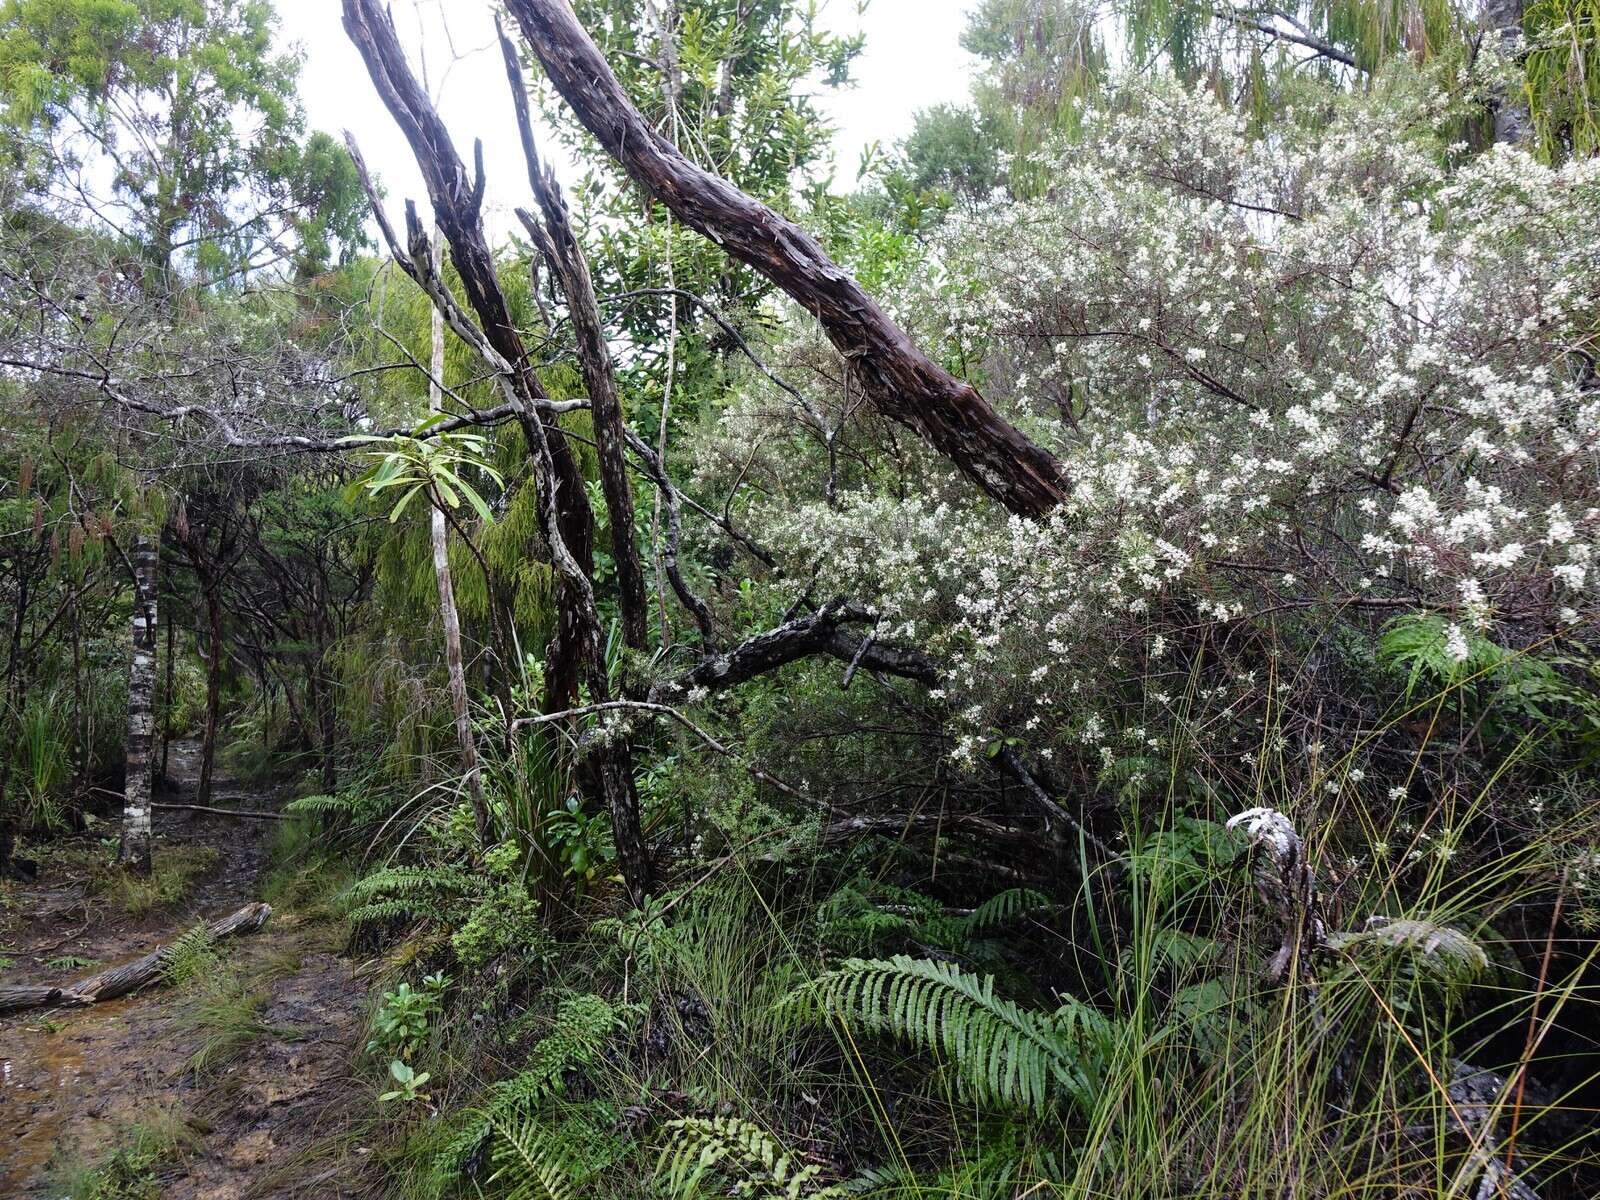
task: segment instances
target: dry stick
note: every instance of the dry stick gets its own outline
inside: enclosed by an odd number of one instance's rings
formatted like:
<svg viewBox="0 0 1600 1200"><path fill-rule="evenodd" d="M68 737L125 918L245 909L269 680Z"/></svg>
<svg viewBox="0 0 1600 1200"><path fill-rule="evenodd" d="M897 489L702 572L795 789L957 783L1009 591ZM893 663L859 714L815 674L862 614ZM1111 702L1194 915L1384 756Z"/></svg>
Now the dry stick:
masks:
<svg viewBox="0 0 1600 1200"><path fill-rule="evenodd" d="M35 985L0 989L0 1012L56 1005L82 1006L113 999L132 993L162 977L170 960L175 942L169 942L131 962L107 969L62 987ZM264 903L252 903L227 916L205 926L207 937L213 941L260 929L272 912L271 906Z"/></svg>
<svg viewBox="0 0 1600 1200"><path fill-rule="evenodd" d="M1529 1064L1543 1038L1543 1033L1537 1033L1540 1007L1551 963L1556 929L1563 906L1566 878L1565 873L1553 909L1530 1014L1525 1047L1517 1068L1515 1095L1512 1106L1511 1123L1506 1145L1505 1167L1508 1172L1514 1171L1515 1151L1523 1105Z"/></svg>
<svg viewBox="0 0 1600 1200"><path fill-rule="evenodd" d="M258 810L235 810L197 805L164 803L155 803L150 806L157 810L186 811L247 819L266 820L286 820L291 819L281 813Z"/></svg>

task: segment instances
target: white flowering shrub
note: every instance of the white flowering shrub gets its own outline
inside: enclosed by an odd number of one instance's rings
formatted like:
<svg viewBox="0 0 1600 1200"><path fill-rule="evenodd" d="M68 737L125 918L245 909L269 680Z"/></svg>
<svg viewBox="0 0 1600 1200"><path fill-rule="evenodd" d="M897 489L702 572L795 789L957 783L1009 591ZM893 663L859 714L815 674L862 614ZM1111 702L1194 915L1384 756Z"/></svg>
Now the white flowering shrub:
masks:
<svg viewBox="0 0 1600 1200"><path fill-rule="evenodd" d="M804 337L778 352L808 394L804 407L774 389L752 388L701 446L701 479L762 483L747 520L822 590L870 600L885 616L884 634L930 649L948 668L944 694L961 734L956 755L970 762L1001 733L1124 787L1182 733L1210 774L1248 784L1274 755L1305 762L1313 725L1335 735L1315 783L1333 790L1361 781L1376 743L1351 756L1362 730L1403 711L1405 669L1382 670L1383 633L1408 625L1446 663L1535 660L1549 665L1541 694L1495 685L1528 712L1583 724L1595 687L1582 646L1600 618L1600 235L1600 160L1546 166L1512 146L1476 153L1449 138L1472 99L1397 70L1377 92L1294 107L1265 139L1206 91L1141 84L1084 118L1082 138L1052 152L1049 195L1031 204L999 204L947 227L891 305L1068 466L1072 501L1044 523L1005 517L852 400L840 363ZM1397 780L1372 778L1367 785L1383 797Z"/></svg>

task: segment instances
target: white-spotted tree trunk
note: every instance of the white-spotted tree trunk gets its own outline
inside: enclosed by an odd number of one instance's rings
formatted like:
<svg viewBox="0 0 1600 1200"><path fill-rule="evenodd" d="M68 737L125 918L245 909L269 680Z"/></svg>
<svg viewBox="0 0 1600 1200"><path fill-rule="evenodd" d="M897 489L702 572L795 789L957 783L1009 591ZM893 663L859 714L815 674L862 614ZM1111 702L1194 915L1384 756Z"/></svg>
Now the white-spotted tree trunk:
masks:
<svg viewBox="0 0 1600 1200"><path fill-rule="evenodd" d="M157 596L158 542L140 534L134 541L131 554L134 588L126 750L125 802L119 860L127 870L147 874L151 867L152 826L151 821L152 749L157 668Z"/></svg>

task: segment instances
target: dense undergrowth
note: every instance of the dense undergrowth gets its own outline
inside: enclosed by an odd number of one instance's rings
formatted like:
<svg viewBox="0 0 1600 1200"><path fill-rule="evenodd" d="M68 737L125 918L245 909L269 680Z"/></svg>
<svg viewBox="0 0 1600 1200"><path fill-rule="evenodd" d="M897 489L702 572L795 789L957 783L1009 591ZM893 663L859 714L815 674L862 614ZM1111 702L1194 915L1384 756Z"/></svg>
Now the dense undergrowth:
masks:
<svg viewBox="0 0 1600 1200"><path fill-rule="evenodd" d="M1592 881L1571 869L1571 847L1592 836L1593 810L1551 794L1538 826L1511 842L1497 814L1497 784L1378 820L1366 805L1328 793L1308 808L1270 790L1209 805L1172 790L1132 804L1092 843L1074 836L1028 848L1026 881L1005 886L1007 857L988 852L935 790L899 821L845 845L763 807L732 771L657 794L652 825L675 881L644 909L629 909L608 876L604 833L578 858L561 828L570 817L546 775L503 774L493 794L500 841L478 857L467 807L448 789L420 799L372 785L296 802L303 819L367 863L339 898L358 946L385 953L390 977L375 994L368 1068L387 1192L397 1196L1312 1196L1493 1195L1493 1185L1578 1197L1594 1184L1597 1154L1584 1113L1595 1094L1593 944L1565 932L1589 921ZM1227 828L1230 815L1257 808L1300 811L1312 910L1288 898L1273 826L1258 815ZM1189 769L1176 755L1159 769L1175 781Z"/></svg>

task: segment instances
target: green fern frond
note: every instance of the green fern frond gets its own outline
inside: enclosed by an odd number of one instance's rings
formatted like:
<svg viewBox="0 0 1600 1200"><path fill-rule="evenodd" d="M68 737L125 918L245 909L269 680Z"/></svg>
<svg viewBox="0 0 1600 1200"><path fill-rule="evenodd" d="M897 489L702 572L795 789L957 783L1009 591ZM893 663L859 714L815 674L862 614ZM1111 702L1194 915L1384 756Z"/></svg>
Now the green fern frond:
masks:
<svg viewBox="0 0 1600 1200"><path fill-rule="evenodd" d="M1215 940L1174 928L1159 928L1150 935L1146 948L1148 967L1150 971L1170 970L1181 975L1188 973L1214 956L1221 947ZM1130 946L1122 952L1122 965L1125 971L1133 969L1136 948Z"/></svg>
<svg viewBox="0 0 1600 1200"><path fill-rule="evenodd" d="M351 884L344 894L354 903L421 892L460 896L469 895L481 888L481 883L465 873L451 868L398 866L380 869Z"/></svg>
<svg viewBox="0 0 1600 1200"><path fill-rule="evenodd" d="M1182 988L1173 994L1165 1024L1166 1030L1192 1049L1206 1055L1216 1055L1224 1051L1232 1040L1242 1035L1248 1026L1234 1020L1240 1004L1240 998L1235 991L1235 981L1225 978L1215 978Z"/></svg>
<svg viewBox="0 0 1600 1200"><path fill-rule="evenodd" d="M999 893L981 904L964 918L963 926L970 933L982 932L1011 922L1025 915L1051 906L1051 900L1042 893L1030 888L1013 888Z"/></svg>
<svg viewBox="0 0 1600 1200"><path fill-rule="evenodd" d="M1087 1107L1093 1098L1081 1055L1095 1039L1076 1036L1092 1027L1088 1006L1066 1018L1037 1014L995 995L993 977L969 975L951 964L901 956L886 960L852 960L791 993L782 1003L802 1015L832 1017L865 1033L890 1035L946 1055L966 1089L978 1099L1041 1111L1058 1092ZM1072 1037L1063 1033L1062 1021L1071 1026Z"/></svg>
<svg viewBox="0 0 1600 1200"><path fill-rule="evenodd" d="M394 921L415 920L425 918L442 921L448 919L444 909L424 898L416 898L379 901L346 911L346 918L353 925L379 924Z"/></svg>
<svg viewBox="0 0 1600 1200"><path fill-rule="evenodd" d="M296 799L283 806L283 813L293 816L308 816L322 818L333 818L349 816L355 811L356 805L349 795L331 795L319 794Z"/></svg>
<svg viewBox="0 0 1600 1200"><path fill-rule="evenodd" d="M815 1164L799 1165L791 1153L781 1148L764 1130L752 1123L735 1117L686 1118L666 1124L667 1136L655 1171L669 1197L691 1197L701 1195L701 1186L708 1176L726 1177L736 1195L788 1200L837 1200L849 1194L841 1185L822 1186L818 1180L822 1168Z"/></svg>
<svg viewBox="0 0 1600 1200"><path fill-rule="evenodd" d="M522 1153L545 1145L541 1137L527 1131L539 1124L535 1118L541 1106L564 1090L566 1073L594 1061L624 1020L624 1012L598 995L582 994L565 999L557 1008L551 1032L534 1045L525 1070L493 1086L457 1134L443 1147L435 1161L440 1171L457 1171L462 1161L492 1135L494 1139L493 1157L498 1164L502 1142L508 1138L534 1138L534 1143L512 1147L521 1162L533 1161ZM535 1191L528 1195L537 1196L545 1194ZM536 1173L530 1179L543 1179Z"/></svg>
<svg viewBox="0 0 1600 1200"><path fill-rule="evenodd" d="M505 1200L574 1200L577 1194L575 1190L586 1174L570 1155L568 1141L555 1132L530 1121L505 1123L496 1127L497 1135L491 1158L494 1171L489 1182L510 1184Z"/></svg>
<svg viewBox="0 0 1600 1200"><path fill-rule="evenodd" d="M168 946L164 955L162 972L164 981L172 985L181 985L210 971L217 963L215 941L203 921L172 941Z"/></svg>

